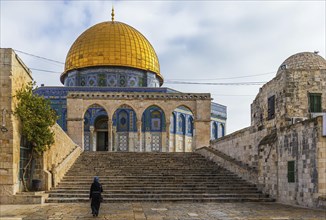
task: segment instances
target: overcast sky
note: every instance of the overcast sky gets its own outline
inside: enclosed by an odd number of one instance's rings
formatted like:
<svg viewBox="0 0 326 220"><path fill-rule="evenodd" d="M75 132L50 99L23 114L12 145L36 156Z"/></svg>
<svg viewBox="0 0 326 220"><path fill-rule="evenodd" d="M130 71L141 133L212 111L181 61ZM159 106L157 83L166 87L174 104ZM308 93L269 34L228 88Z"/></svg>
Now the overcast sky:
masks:
<svg viewBox="0 0 326 220"><path fill-rule="evenodd" d="M228 111L227 128L227 134L250 125L250 106L261 86L245 85L240 86L220 85L211 86L205 85L187 85L169 84L169 80L176 80L198 82L216 82L220 83L239 82L267 82L275 76L278 68L284 60L295 53L307 51L319 51L319 55L325 58L326 26L326 0L320 1L13 1L0 0L1 19L0 34L0 47L5 48L11 48L39 56L63 62L70 47L79 35L88 28L100 22L110 20L111 7L113 3L115 10L115 20L128 24L140 31L152 44L159 58L161 68L161 72L165 79L164 87L169 87L184 92L210 92L216 102L227 106ZM33 76L38 84L53 85L61 85L59 78L64 66L61 64L43 60L17 52L28 67L45 70L54 71L54 73L33 70Z"/></svg>

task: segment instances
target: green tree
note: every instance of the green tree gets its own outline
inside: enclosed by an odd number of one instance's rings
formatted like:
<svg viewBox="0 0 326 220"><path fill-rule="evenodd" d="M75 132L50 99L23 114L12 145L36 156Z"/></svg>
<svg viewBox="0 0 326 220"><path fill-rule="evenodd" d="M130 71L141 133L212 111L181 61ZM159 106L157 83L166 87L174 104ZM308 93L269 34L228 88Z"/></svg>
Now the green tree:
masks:
<svg viewBox="0 0 326 220"><path fill-rule="evenodd" d="M27 164L23 170L23 184L26 191L28 191L25 180L26 172L32 161L35 155L42 155L43 152L50 148L54 141L54 134L51 128L56 122L57 116L54 110L50 106L50 102L43 97L32 93L35 88L35 81L27 84L17 91L15 96L18 102L14 113L19 117L22 124L22 135L31 143L32 149L31 155L29 160Z"/></svg>

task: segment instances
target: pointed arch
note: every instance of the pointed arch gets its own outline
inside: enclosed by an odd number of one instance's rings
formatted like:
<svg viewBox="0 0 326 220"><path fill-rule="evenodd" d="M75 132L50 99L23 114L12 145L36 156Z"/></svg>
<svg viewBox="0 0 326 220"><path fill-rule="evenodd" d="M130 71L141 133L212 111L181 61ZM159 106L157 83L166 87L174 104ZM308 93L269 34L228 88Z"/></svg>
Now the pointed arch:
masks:
<svg viewBox="0 0 326 220"><path fill-rule="evenodd" d="M187 112L184 113L194 116L194 112L193 112L192 108L191 108L188 106L184 104L178 106L174 109L179 109Z"/></svg>
<svg viewBox="0 0 326 220"><path fill-rule="evenodd" d="M136 121L137 123L137 117L136 112L132 106L126 104L122 104L115 110L112 116L113 125L117 127L118 130L116 131L124 131L133 132L137 132L137 126Z"/></svg>
<svg viewBox="0 0 326 220"><path fill-rule="evenodd" d="M186 132L185 125L186 127L185 119L186 121L185 116L184 114L179 114L178 119L178 124L177 129L178 127L178 133L183 134L181 135L185 135L185 130Z"/></svg>
<svg viewBox="0 0 326 220"><path fill-rule="evenodd" d="M177 122L176 117L176 113L174 112L172 112L172 114L170 118L170 131L171 133L175 133L176 131L176 120Z"/></svg>
<svg viewBox="0 0 326 220"><path fill-rule="evenodd" d="M177 106L171 114L176 116L176 126L175 133L171 133L173 134L168 136L171 139L169 148L173 151L178 152L191 152L193 148L193 130L194 126L193 125L194 115L192 109L187 106L183 104Z"/></svg>
<svg viewBox="0 0 326 220"><path fill-rule="evenodd" d="M87 151L104 151L108 150L108 115L106 109L102 106L98 104L95 103L88 106L84 113L84 149Z"/></svg>
<svg viewBox="0 0 326 220"><path fill-rule="evenodd" d="M165 114L162 108L161 108L157 105L151 105L145 109L142 115L142 130L143 132L148 131L153 131L160 132L165 131Z"/></svg>
<svg viewBox="0 0 326 220"><path fill-rule="evenodd" d="M162 142L163 144L162 132L165 132L165 130L169 130L169 128L166 128L165 114L163 110L163 109L156 105L151 105L144 110L141 121L142 121L142 139L143 147L144 151L161 152L162 150Z"/></svg>
<svg viewBox="0 0 326 220"><path fill-rule="evenodd" d="M115 110L112 116L112 122L114 130L113 135L114 136L113 147L114 151L137 151L137 138L136 134L137 130L137 118L136 113L133 107L129 105L125 104L122 104Z"/></svg>
<svg viewBox="0 0 326 220"><path fill-rule="evenodd" d="M226 136L225 135L225 125L221 123L219 125L219 131L220 137Z"/></svg>
<svg viewBox="0 0 326 220"><path fill-rule="evenodd" d="M213 122L212 131L214 141L215 140L218 138L218 127L217 122Z"/></svg>
<svg viewBox="0 0 326 220"><path fill-rule="evenodd" d="M194 128L193 121L194 123L193 118L194 117L190 116L188 117L187 126L188 130L187 133L191 135L192 137L193 135L193 130Z"/></svg>

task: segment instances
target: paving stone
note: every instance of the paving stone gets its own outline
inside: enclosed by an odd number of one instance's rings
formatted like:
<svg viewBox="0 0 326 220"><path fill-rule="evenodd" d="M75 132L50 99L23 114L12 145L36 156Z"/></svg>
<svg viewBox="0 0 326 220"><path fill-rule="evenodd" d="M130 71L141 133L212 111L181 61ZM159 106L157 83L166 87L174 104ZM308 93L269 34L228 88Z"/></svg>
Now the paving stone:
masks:
<svg viewBox="0 0 326 220"><path fill-rule="evenodd" d="M101 204L100 213L96 219L125 220L143 219L152 220L193 220L197 219L204 220L291 220L326 220L326 210L320 210L294 207L277 203L193 203L181 202L176 203L172 202L162 203L157 203L145 202L143 203L105 203ZM36 220L49 219L72 220L76 220L95 219L91 214L90 205L89 203L62 204L52 203L41 205L1 205L0 214L0 220ZM137 207L137 211L133 210Z"/></svg>

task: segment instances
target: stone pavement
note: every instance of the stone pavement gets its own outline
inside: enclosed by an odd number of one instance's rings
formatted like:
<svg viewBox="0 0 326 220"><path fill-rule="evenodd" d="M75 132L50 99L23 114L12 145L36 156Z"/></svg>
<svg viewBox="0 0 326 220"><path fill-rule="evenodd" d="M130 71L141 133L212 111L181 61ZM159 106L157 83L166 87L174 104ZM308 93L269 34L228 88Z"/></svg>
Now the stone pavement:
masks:
<svg viewBox="0 0 326 220"><path fill-rule="evenodd" d="M67 204L57 203L38 205L0 205L0 220L41 220L45 219L54 220L74 220L91 219L132 220L195 220L199 219L204 220L216 219L223 220L234 220L232 219L243 220L247 219L254 220L302 220L312 219L326 220L326 210L315 210L296 207L275 203L189 203L185 202L171 203L155 203L105 203L101 205L100 213L98 217L91 217L89 203Z"/></svg>

